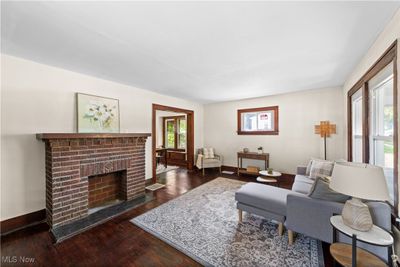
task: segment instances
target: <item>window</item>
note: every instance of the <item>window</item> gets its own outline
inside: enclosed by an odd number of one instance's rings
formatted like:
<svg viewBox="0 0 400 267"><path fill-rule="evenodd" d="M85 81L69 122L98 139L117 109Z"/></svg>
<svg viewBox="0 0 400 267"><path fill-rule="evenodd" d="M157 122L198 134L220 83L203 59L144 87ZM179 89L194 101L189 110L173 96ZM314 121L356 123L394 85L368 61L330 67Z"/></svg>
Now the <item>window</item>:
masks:
<svg viewBox="0 0 400 267"><path fill-rule="evenodd" d="M186 127L187 129L186 123L186 119L184 118L180 118L182 119L178 119L178 148L181 149L186 149Z"/></svg>
<svg viewBox="0 0 400 267"><path fill-rule="evenodd" d="M276 135L279 133L278 128L278 106L271 107L267 107L250 109L244 109L238 110L238 129L237 133L240 135Z"/></svg>
<svg viewBox="0 0 400 267"><path fill-rule="evenodd" d="M377 165L383 168L388 185L391 198L391 203L394 204L394 189L393 185L394 171L394 142L393 138L394 126L394 113L393 102L394 98L393 81L393 65L391 64L381 71L369 81L368 85L370 89L370 116L371 120L370 131L370 155L369 160L371 164Z"/></svg>
<svg viewBox="0 0 400 267"><path fill-rule="evenodd" d="M399 193L397 188L398 178L398 127L396 123L398 119L398 110L396 105L397 93L396 61L397 42L395 42L348 93L348 126L349 130L348 143L348 155L349 161L355 161L373 164L383 168L390 196L389 204L397 208L393 211L398 214L398 205Z"/></svg>
<svg viewBox="0 0 400 267"><path fill-rule="evenodd" d="M173 119L169 119L165 120L166 128L165 138L166 137L165 143L165 147L168 148L175 148L175 120Z"/></svg>
<svg viewBox="0 0 400 267"><path fill-rule="evenodd" d="M165 148L174 149L181 149L185 150L186 148L186 135L187 129L186 120L185 116L179 116L175 117L164 117L164 146Z"/></svg>

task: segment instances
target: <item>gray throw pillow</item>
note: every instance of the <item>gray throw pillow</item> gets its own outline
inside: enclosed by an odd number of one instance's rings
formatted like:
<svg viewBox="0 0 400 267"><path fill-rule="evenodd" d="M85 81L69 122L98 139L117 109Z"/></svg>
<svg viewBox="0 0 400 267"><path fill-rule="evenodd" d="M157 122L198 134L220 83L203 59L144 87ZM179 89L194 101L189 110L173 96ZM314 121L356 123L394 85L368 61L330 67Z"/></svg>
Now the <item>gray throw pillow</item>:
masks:
<svg viewBox="0 0 400 267"><path fill-rule="evenodd" d="M351 197L337 192L333 190L329 187L329 180L326 178L321 177L317 177L312 187L308 196L315 199L319 199L329 201L344 203L345 202Z"/></svg>

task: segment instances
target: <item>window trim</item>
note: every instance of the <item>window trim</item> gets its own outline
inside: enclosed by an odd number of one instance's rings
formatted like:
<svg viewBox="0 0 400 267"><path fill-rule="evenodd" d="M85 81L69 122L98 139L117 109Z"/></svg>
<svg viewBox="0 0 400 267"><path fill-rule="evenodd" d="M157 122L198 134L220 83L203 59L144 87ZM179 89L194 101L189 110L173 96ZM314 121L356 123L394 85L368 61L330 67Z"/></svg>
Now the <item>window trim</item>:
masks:
<svg viewBox="0 0 400 267"><path fill-rule="evenodd" d="M393 64L393 98L394 126L393 130L394 156L394 173L393 177L394 199L394 203L393 207L390 202L386 202L392 206L392 212L397 216L399 209L398 171L398 84L397 77L398 79L397 70L397 40L395 40L389 48L384 53L353 86L348 92L347 97L347 141L348 161L352 161L352 115L352 97L358 90L362 89L362 140L362 159L363 163L369 163L370 155L370 127L371 119L369 109L370 109L369 102L369 93L368 82L383 69L390 64Z"/></svg>
<svg viewBox="0 0 400 267"><path fill-rule="evenodd" d="M178 131L178 120L185 119L187 118L184 116L165 116L167 117L163 117L163 147L169 150L174 151L186 151L186 149L178 148L178 140L179 136ZM174 135L174 147L172 148L167 148L166 145L166 121L169 120L173 120L174 122L174 130L175 128ZM186 145L187 147L187 142Z"/></svg>
<svg viewBox="0 0 400 267"><path fill-rule="evenodd" d="M237 110L237 134L240 135L278 135L279 133L279 107L277 106L271 106L269 107L251 108L245 109L241 109ZM274 129L271 131L244 131L241 129L242 125L242 114L245 113L257 112L261 112L262 111L274 111Z"/></svg>

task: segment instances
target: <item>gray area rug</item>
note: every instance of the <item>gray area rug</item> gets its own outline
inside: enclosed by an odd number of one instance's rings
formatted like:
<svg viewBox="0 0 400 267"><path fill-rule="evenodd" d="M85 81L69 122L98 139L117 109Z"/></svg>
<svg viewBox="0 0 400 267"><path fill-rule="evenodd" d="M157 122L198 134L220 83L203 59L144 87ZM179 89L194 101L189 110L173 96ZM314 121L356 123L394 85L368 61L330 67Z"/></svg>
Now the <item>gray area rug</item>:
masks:
<svg viewBox="0 0 400 267"><path fill-rule="evenodd" d="M324 266L321 242L302 235L297 235L294 246L288 246L287 233L280 238L277 231L277 225L258 216L244 213L243 224L238 223L238 213L235 205L234 194L245 182L220 177L198 187L177 198L134 218L131 222L159 238L205 266L290 266L319 267Z"/></svg>

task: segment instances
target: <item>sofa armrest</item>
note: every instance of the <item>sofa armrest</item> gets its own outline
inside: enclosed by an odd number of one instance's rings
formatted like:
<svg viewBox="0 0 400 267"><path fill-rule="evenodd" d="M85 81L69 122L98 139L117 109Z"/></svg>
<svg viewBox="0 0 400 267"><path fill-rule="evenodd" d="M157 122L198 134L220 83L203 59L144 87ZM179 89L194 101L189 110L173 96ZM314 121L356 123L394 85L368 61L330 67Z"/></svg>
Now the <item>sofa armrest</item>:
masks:
<svg viewBox="0 0 400 267"><path fill-rule="evenodd" d="M297 166L297 170L296 174L301 175L306 175L306 172L307 166Z"/></svg>
<svg viewBox="0 0 400 267"><path fill-rule="evenodd" d="M321 240L325 242L332 243L333 239L333 229L330 223L330 216L337 214L341 214L344 204L340 203L313 199L305 195L287 195L287 206L286 227L290 230ZM374 224L388 231L391 231L391 210L388 204L381 202L368 202L366 203L369 207ZM360 241L357 241L357 246L371 252L386 262L388 262L388 248L371 245ZM335 231L337 232L337 241L351 244L351 238Z"/></svg>
<svg viewBox="0 0 400 267"><path fill-rule="evenodd" d="M313 199L305 195L289 194L287 197L287 210L286 227L295 232L301 233L314 238L330 243L332 242L333 234L333 230L330 221L330 217L335 214L341 214L344 204L335 202Z"/></svg>

